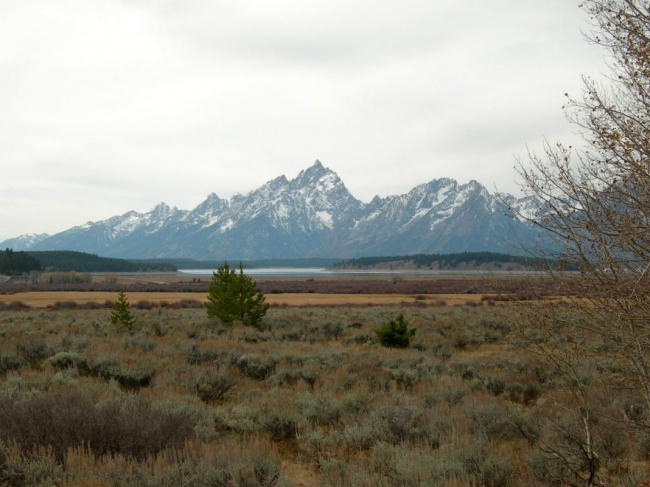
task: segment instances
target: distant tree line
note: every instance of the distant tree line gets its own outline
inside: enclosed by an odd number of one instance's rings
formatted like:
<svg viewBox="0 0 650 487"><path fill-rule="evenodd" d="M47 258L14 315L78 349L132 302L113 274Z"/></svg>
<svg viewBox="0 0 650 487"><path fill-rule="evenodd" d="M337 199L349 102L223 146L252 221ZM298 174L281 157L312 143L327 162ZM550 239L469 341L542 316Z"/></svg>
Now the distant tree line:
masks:
<svg viewBox="0 0 650 487"><path fill-rule="evenodd" d="M540 268L543 262L539 259L530 257L490 252L462 252L464 253L446 254L419 254L399 256L384 256L362 257L342 261L335 264L335 266L354 267L370 267L375 265L396 262L411 262L418 268L428 268L436 265L440 268L454 269L464 264L473 264L477 266L484 264L517 264L529 268Z"/></svg>
<svg viewBox="0 0 650 487"><path fill-rule="evenodd" d="M94 254L72 251L27 251L29 255L39 260L43 269L54 271L65 272L73 271L80 272L133 272L156 271L175 271L178 269L174 265L162 262L145 262L131 261L123 259L100 257Z"/></svg>
<svg viewBox="0 0 650 487"><path fill-rule="evenodd" d="M0 252L0 274L15 276L24 274L41 269L41 263L37 258L23 251L15 252L11 249L7 248L4 252Z"/></svg>
<svg viewBox="0 0 650 487"><path fill-rule="evenodd" d="M74 271L68 271L66 272L46 272L41 274L40 277L39 282L51 284L67 284L92 283L92 275L89 273L78 273Z"/></svg>
<svg viewBox="0 0 650 487"><path fill-rule="evenodd" d="M277 267L308 268L315 267L329 267L333 265L337 259L331 258L311 258L283 259L278 258L274 259L246 260L241 261L246 269ZM223 261L205 260L197 260L185 258L162 258L160 259L135 259L130 261L146 266L157 264L167 264L179 269L208 269L212 270L216 269L223 264Z"/></svg>

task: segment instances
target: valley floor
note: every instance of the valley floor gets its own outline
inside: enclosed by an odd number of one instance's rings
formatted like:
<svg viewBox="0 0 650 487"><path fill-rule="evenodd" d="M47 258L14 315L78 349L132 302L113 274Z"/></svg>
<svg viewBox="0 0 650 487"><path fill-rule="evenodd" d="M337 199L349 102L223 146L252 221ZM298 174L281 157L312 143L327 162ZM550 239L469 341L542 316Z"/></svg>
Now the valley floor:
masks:
<svg viewBox="0 0 650 487"><path fill-rule="evenodd" d="M269 294L266 301L272 306L372 306L417 305L422 306L448 304L446 305L479 304L484 296L479 294L430 294L426 295L398 294L341 294L319 293L283 293L281 294ZM19 302L30 308L57 308L71 307L73 302L80 307L104 307L108 301L110 307L116 298L116 292L50 291L34 291L0 295L0 302L8 306L15 302ZM201 303L206 302L206 293L178 292L127 292L128 301L135 307L147 307L146 302L154 307L183 304L183 307L189 307L190 302Z"/></svg>
<svg viewBox="0 0 650 487"><path fill-rule="evenodd" d="M517 306L479 305L446 306L441 302L428 306L271 307L260 330L237 325L228 329L206 318L204 309L132 309L137 321L131 330L110 321L111 309L41 309L0 311L0 485L161 487L175 485L247 487L488 486L496 487L584 485L578 408L564 407L572 402L561 375L544 357L530 352L522 340L541 332ZM590 361L580 368L600 411L595 440L599 454L598 479L605 485L639 486L647 477L648 443L634 440L629 426L615 419L631 409L631 398L613 395L595 377ZM417 331L407 349L387 349L379 344L375 329L400 315ZM303 293L295 299L317 299L321 296ZM365 296L341 296L328 299L361 299ZM463 295L462 299L480 300L478 295ZM286 300L288 296L277 294L268 299Z"/></svg>

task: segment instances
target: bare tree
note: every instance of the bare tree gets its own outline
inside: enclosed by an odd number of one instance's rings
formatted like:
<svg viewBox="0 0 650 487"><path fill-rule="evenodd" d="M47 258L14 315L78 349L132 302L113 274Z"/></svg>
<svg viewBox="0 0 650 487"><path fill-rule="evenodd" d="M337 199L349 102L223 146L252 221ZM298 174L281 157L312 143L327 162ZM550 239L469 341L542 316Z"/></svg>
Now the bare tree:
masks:
<svg viewBox="0 0 650 487"><path fill-rule="evenodd" d="M594 375L620 400L621 407L608 418L626 427L641 426L636 431L648 429L650 405L650 296L650 193L650 4L639 0L587 0L581 5L589 15L595 30L587 38L607 51L610 74L607 85L586 77L581 98L569 97L565 108L569 120L579 128L585 144L580 148L546 142L543 155L529 154L528 159L517 161L525 192L539 202L537 212L528 218L550 235L550 240L533 252L547 259L547 269L557 295L563 295L562 311L548 307L545 312L536 311L536 321L546 329L574 339L581 337L578 347L572 345L570 360L566 360L566 349L560 354L550 344L550 337L528 344L561 372L574 399L573 404L584 424L582 442L589 465L585 485L593 485L598 461L593 446L593 418L597 408L590 402L586 387L576 377L576 363L595 359ZM632 414L627 408L640 402L643 411Z"/></svg>

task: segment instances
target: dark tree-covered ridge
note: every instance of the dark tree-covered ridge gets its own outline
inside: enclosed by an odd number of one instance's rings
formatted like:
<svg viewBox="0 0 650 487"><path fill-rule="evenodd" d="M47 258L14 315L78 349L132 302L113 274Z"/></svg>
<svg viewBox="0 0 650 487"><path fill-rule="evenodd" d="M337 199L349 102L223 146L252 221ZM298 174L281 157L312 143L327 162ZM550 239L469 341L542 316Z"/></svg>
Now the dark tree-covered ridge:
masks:
<svg viewBox="0 0 650 487"><path fill-rule="evenodd" d="M27 254L39 260L43 269L62 272L74 271L79 272L132 272L155 271L177 271L176 267L172 264L160 262L135 262L122 259L101 257L97 255L74 251L28 251Z"/></svg>
<svg viewBox="0 0 650 487"><path fill-rule="evenodd" d="M345 267L360 268L392 263L399 265L411 264L417 268L429 268L453 270L462 266L471 266L480 267L486 265L507 270L508 265L514 265L532 269L540 268L542 260L524 256L487 252L464 252L452 254L419 254L399 256L379 256L354 258L337 263L336 267Z"/></svg>
<svg viewBox="0 0 650 487"><path fill-rule="evenodd" d="M0 252L0 274L9 275L20 275L39 270L41 266L40 260L24 251L15 252L11 249L7 248L4 252Z"/></svg>

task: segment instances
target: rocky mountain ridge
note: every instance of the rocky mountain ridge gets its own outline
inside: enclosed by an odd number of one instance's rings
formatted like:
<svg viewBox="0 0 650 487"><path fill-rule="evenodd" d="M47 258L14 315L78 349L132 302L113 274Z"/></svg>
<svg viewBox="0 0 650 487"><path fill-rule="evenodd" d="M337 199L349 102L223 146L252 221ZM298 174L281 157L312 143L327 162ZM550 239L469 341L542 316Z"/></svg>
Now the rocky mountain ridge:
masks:
<svg viewBox="0 0 650 487"><path fill-rule="evenodd" d="M516 217L502 202L515 209L525 209L530 201L509 195L491 194L475 180L462 185L451 179L441 178L416 186L407 194L375 198L369 203L363 203L352 196L337 174L317 161L291 181L281 175L245 195L236 195L228 200L213 194L192 210L181 210L161 203L145 214L132 211L97 222L90 222L53 235L23 236L0 243L0 248L8 247L17 250L76 250L104 256L131 258L151 258L182 257L200 260L323 257L345 257L423 253L454 253L466 251L485 251L516 253L518 248L535 238L536 232L529 223Z"/></svg>

